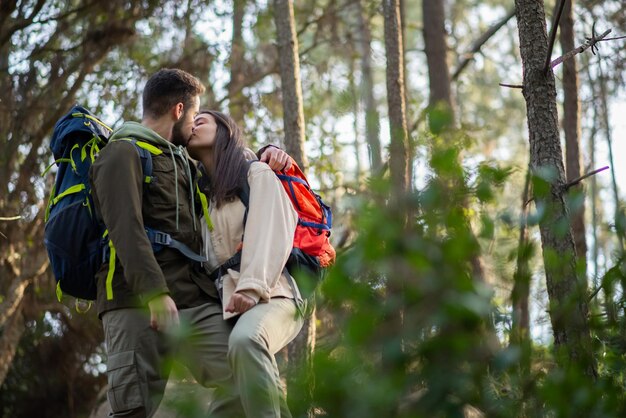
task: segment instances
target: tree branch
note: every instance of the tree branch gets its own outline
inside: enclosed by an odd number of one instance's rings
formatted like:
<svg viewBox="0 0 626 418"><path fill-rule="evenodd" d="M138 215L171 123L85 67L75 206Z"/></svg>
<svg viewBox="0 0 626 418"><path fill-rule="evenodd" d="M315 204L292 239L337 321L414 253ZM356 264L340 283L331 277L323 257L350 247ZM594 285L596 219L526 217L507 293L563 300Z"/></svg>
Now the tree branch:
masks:
<svg viewBox="0 0 626 418"><path fill-rule="evenodd" d="M23 18L17 18L13 20L14 23L10 25L3 30L0 36L0 46L8 42L11 38L13 34L33 24L36 16L41 10L44 4L45 4L45 0L38 0L37 4L34 7L29 17Z"/></svg>
<svg viewBox="0 0 626 418"><path fill-rule="evenodd" d="M511 84L499 83L499 85L503 87L519 89L523 89L523 85L515 85Z"/></svg>
<svg viewBox="0 0 626 418"><path fill-rule="evenodd" d="M548 51L544 67L544 74L546 74L550 68L550 61L551 55L553 50L560 19L565 5L566 0L560 0L559 4L555 6L556 8L556 12L550 34Z"/></svg>
<svg viewBox="0 0 626 418"><path fill-rule="evenodd" d="M605 284L601 284L593 291L592 291L588 297L588 302L589 302L603 289L604 285Z"/></svg>
<svg viewBox="0 0 626 418"><path fill-rule="evenodd" d="M618 37L609 38L603 39L598 40L600 41L608 41L617 40L626 39L626 36L620 36Z"/></svg>
<svg viewBox="0 0 626 418"><path fill-rule="evenodd" d="M15 278L8 291L6 299L0 305L0 327L3 327L8 319L14 315L23 299L24 293L26 289L31 283L32 279Z"/></svg>
<svg viewBox="0 0 626 418"><path fill-rule="evenodd" d="M18 20L5 30L3 31L0 37L0 45L2 45L10 40L11 36L18 31L22 30L27 27L35 24L42 25L50 22L63 20L73 14L77 14L95 4L98 0L83 5L78 7L48 18L39 20L34 20L45 4L45 0L38 0L37 5L32 10L30 15L26 18Z"/></svg>
<svg viewBox="0 0 626 418"><path fill-rule="evenodd" d="M606 170L610 167L609 166L605 166L601 168L594 170L579 177L563 185L563 190L567 191L570 188L575 185L579 183L583 180L594 175ZM525 206L531 203L534 199L534 197L532 197L526 202Z"/></svg>
<svg viewBox="0 0 626 418"><path fill-rule="evenodd" d="M565 191L566 190L567 190L573 186L578 184L579 183L583 180L589 177L599 173L608 169L609 169L609 166L604 166L604 167L594 170L593 171L583 175L569 182L563 186Z"/></svg>
<svg viewBox="0 0 626 418"><path fill-rule="evenodd" d="M515 10L513 9L499 21L494 24L481 36L473 43L469 51L463 54L463 58L459 63L457 67L454 71L451 80L455 81L463 70L465 69L471 60L473 60L475 54L479 52L482 47L493 36L515 15Z"/></svg>
<svg viewBox="0 0 626 418"><path fill-rule="evenodd" d="M311 19L305 21L301 28L298 29L296 33L298 39L310 26L318 24L328 17L327 9L324 7L322 13L318 16ZM342 11L352 5L352 2L346 1L341 5L333 10L335 14Z"/></svg>
<svg viewBox="0 0 626 418"><path fill-rule="evenodd" d="M572 58L576 55L585 51L586 49L593 48L595 44L603 40L613 30L609 29L597 37L593 36L591 38L587 38L587 41L582 45L572 50L560 57L554 60L550 63L550 67L553 68L565 61Z"/></svg>

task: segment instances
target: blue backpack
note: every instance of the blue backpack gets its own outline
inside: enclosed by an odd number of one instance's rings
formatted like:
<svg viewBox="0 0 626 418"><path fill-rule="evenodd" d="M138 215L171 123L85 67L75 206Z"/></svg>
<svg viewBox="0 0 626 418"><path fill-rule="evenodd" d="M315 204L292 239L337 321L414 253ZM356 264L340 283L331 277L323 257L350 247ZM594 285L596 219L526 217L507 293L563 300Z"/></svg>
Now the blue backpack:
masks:
<svg viewBox="0 0 626 418"><path fill-rule="evenodd" d="M96 219L89 181L89 170L99 151L107 142L112 130L89 111L83 107L76 105L56 123L50 145L55 161L45 170L44 175L55 163L58 168L45 213L45 226L44 241L57 284L56 291L58 299L65 293L80 299L91 300L96 299L96 284L93 278L102 264L103 235L106 227Z"/></svg>
<svg viewBox="0 0 626 418"><path fill-rule="evenodd" d="M88 301L96 299L96 284L95 275L101 267L110 257L114 248L107 236L108 232L104 223L96 217L89 179L89 171L99 152L107 143L112 130L88 110L76 104L69 112L56 122L50 145L55 160L44 172L44 176L55 163L58 168L45 213L45 226L44 241L57 285L56 294L59 302L64 294ZM200 255L196 254L182 243L174 239L168 234L146 227L146 232L155 253L164 247L173 247L189 258L198 262L207 261ZM131 138L123 138L134 144L140 158L146 187L156 180L152 176L152 154L161 152L145 143ZM110 263L109 268L114 268L115 263ZM203 210L206 205L206 198L203 202Z"/></svg>

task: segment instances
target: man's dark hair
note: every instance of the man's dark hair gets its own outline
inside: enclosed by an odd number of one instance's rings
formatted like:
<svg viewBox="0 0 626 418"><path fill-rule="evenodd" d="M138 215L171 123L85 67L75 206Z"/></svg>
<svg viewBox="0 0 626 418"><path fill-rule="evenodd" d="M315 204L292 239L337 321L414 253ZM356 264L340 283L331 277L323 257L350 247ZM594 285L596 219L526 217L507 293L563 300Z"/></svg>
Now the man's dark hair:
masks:
<svg viewBox="0 0 626 418"><path fill-rule="evenodd" d="M194 76L180 69L161 69L150 77L145 86L143 93L143 113L144 117L148 116L154 118L160 117L167 113L177 103L182 102L186 111L192 106L192 98L201 94L205 91L204 85Z"/></svg>

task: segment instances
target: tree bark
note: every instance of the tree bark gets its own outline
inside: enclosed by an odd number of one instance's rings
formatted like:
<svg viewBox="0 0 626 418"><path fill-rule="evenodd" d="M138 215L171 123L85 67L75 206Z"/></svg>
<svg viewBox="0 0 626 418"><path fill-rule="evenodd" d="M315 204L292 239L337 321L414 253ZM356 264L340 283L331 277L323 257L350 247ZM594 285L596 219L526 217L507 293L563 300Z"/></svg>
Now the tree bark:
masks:
<svg viewBox="0 0 626 418"><path fill-rule="evenodd" d="M456 126L455 106L453 101L447 54L447 48L445 25L445 5L443 1L437 0L423 0L424 39L429 78L429 109L438 111L433 113L437 119L442 119L441 113L448 114L445 119L449 121L445 126L440 126L440 122L433 124L433 118L429 114L429 126L432 131L437 133L442 132L446 133ZM486 282L483 264L479 253L475 254L470 260L473 277L480 282ZM466 219L467 228L471 231L470 219ZM464 206L468 206L467 201Z"/></svg>
<svg viewBox="0 0 626 418"><path fill-rule="evenodd" d="M386 76L388 106L389 110L390 132L390 167L392 187L396 202L400 202L405 196L408 189L408 141L406 117L404 68L402 47L403 43L401 29L399 0L383 0L385 45L387 61Z"/></svg>
<svg viewBox="0 0 626 418"><path fill-rule="evenodd" d="M615 174L612 142L612 131L610 121L610 114L608 102L607 83L607 78L603 72L601 63L598 64L599 74L600 98L602 120L606 137L608 152L609 163L611 168L611 181L613 196L615 204L615 220L616 224L620 214L620 204L619 191ZM617 236L619 244L619 253L621 256L624 251L624 231L617 230Z"/></svg>
<svg viewBox="0 0 626 418"><path fill-rule="evenodd" d="M423 12L423 28L426 55L429 77L430 92L429 97L429 107L433 108L439 106L443 106L450 114L453 121L455 112L451 91L451 85L448 61L448 48L446 43L445 20L445 5L443 1L439 0L423 0L422 6Z"/></svg>
<svg viewBox="0 0 626 418"><path fill-rule="evenodd" d="M530 193L530 167L527 172L523 192L521 198L520 227L518 243L516 270L514 276L514 286L511 297L513 308L512 343L519 343L523 340L529 338L529 327L530 323L529 306L530 286L531 274L529 266L530 250L527 219L528 215L528 204Z"/></svg>
<svg viewBox="0 0 626 418"><path fill-rule="evenodd" d="M353 127L354 138L353 143L355 155L355 184L357 189L360 189L361 182L363 171L360 154L361 152L361 146L359 124L359 103L357 87L354 76L355 72L355 63L354 59L350 59L349 66L350 64L350 71L348 75L348 80L350 88L350 92L352 97Z"/></svg>
<svg viewBox="0 0 626 418"><path fill-rule="evenodd" d="M2 329L0 341L0 385L1 387L10 369L11 365L16 353L17 346L25 330L25 321L22 310L23 310L23 300L18 303L12 315L8 317Z"/></svg>
<svg viewBox="0 0 626 418"><path fill-rule="evenodd" d="M406 52L407 48L406 43L407 14L406 9L406 0L399 0L400 20L400 30L402 42L402 68L405 79L404 82L405 118L407 121L407 167L408 189L409 192L413 191L413 187L415 180L415 174L414 165L416 157L416 144L408 128L408 121L410 117L409 108L409 93L407 76L406 57Z"/></svg>
<svg viewBox="0 0 626 418"><path fill-rule="evenodd" d="M0 388L6 377L15 354L20 339L25 330L25 322L23 312L24 295L27 288L31 283L32 279L22 278L19 269L13 272L18 276L14 278L7 292L4 300L0 305Z"/></svg>
<svg viewBox="0 0 626 418"><path fill-rule="evenodd" d="M595 379L597 375L589 328L586 281L577 274L575 247L565 201L565 175L559 135L554 75L550 67L546 73L544 67L548 51L548 43L543 2L535 0L515 0L524 77L523 92L526 101L530 149L530 165L533 175L537 178L534 189L537 209L542 215L539 223L546 277L555 347L559 351L568 355L559 357L559 362L565 366L579 365L589 378Z"/></svg>
<svg viewBox="0 0 626 418"><path fill-rule="evenodd" d="M402 38L399 0L383 0L384 28L385 46L387 62L386 71L386 78L388 110L390 129L390 151L389 162L391 182L391 197L389 201L391 216L397 216L406 229L408 221L408 207L406 203L409 185L408 170L408 136L407 132L403 57ZM387 375L394 373L401 375L406 374L406 366L403 361L404 312L404 280L408 275L402 265L398 265L386 280L387 292L386 297L387 311L383 327L386 336L382 351L382 367ZM391 405L387 416L397 416L396 406Z"/></svg>
<svg viewBox="0 0 626 418"><path fill-rule="evenodd" d="M233 0L233 32L231 48L230 65L230 81L228 85L229 105L229 111L231 116L236 121L243 126L244 108L242 89L244 83L244 52L245 48L242 33L242 27L246 4L246 0Z"/></svg>
<svg viewBox="0 0 626 418"><path fill-rule="evenodd" d="M355 0L358 9L357 14L359 25L361 53L361 93L364 101L365 113L365 130L369 153L371 170L373 174L379 174L382 168L381 147L379 133L380 126L379 116L374 95L374 87L371 52L371 36L369 19L363 7L362 0Z"/></svg>
<svg viewBox="0 0 626 418"><path fill-rule="evenodd" d="M597 192L597 180L595 175L590 180L590 193L591 209L592 223L591 221L592 239L593 245L591 253L591 262L593 266L593 279L594 287L599 285L598 280L598 233L597 235L598 227L597 204L598 193ZM597 132L597 110L594 111L593 125L589 139L590 165L591 167L595 167L596 162L595 139Z"/></svg>
<svg viewBox="0 0 626 418"><path fill-rule="evenodd" d="M313 400L313 392L315 384L313 369L313 356L316 344L316 310L314 305L313 310L305 319L302 329L296 338L287 346L288 354L288 362L287 391L291 387L297 386L302 388L306 388L306 393L300 395L300 402L297 404L290 404L290 411L294 417L306 417L313 418L315 415L311 407ZM312 299L310 303L314 303ZM303 383L301 379L305 380Z"/></svg>
<svg viewBox="0 0 626 418"><path fill-rule="evenodd" d="M285 136L285 148L287 153L291 155L302 169L306 170L308 163L304 149L304 116L300 78L300 71L298 47L298 41L296 36L293 6L293 0L274 0L274 8L280 66L284 126Z"/></svg>
<svg viewBox="0 0 626 418"><path fill-rule="evenodd" d="M593 288L596 289L601 285L604 296L604 308L609 326L616 326L618 317L617 310L613 299L615 284L612 280L601 283L599 275L598 258L599 258L598 215L598 194L597 177L593 176L589 179L590 183L590 190L591 212L592 217L591 226L593 246L591 252L591 262L593 266ZM595 147L596 137L598 133L600 107L594 100L593 105L593 122L589 139L590 164L591 168L596 166L596 151ZM599 307L598 299L594 297L595 305ZM591 82L591 74L588 74ZM597 87L593 87L594 92ZM597 92L593 94L596 96Z"/></svg>
<svg viewBox="0 0 626 418"><path fill-rule="evenodd" d="M581 163L580 140L581 125L580 116L579 83L576 58L572 58L563 62L563 90L564 94L562 123L565 136L566 161L566 177L568 181L574 180L582 175ZM572 219L572 228L578 261L585 265L587 249L584 218L585 207L583 198L581 202L575 202L575 206L570 206ZM560 42L564 54L576 48L574 32L574 21L573 14L574 0L566 1L560 23ZM580 182L573 191L583 193L583 186Z"/></svg>
<svg viewBox="0 0 626 418"><path fill-rule="evenodd" d="M614 201L615 205L614 220L616 227L616 233L619 245L618 252L618 256L622 257L625 251L624 244L624 235L626 231L622 230L622 226L619 220L622 215L619 196L619 191L616 179L614 164L614 159L612 142L612 131L610 121L610 115L608 102L607 83L607 79L602 69L602 64L598 63L599 76L600 100L602 120L607 143L609 164L611 168L611 182ZM607 317L610 323L616 323L618 319L617 305L614 301L613 297L615 290L615 284L609 281L604 289L606 297ZM622 289L626 289L626 278L621 276L621 285ZM626 313L626 307L624 307L622 312Z"/></svg>
<svg viewBox="0 0 626 418"><path fill-rule="evenodd" d="M286 152L292 156L305 173L308 163L304 149L304 116L299 66L298 41L296 35L292 0L274 0L274 8L281 76L282 97ZM295 379L301 379L304 374L308 383L313 384L312 373L312 356L315 346L315 310L306 318L302 329L289 348L289 364L287 380L287 388L295 386ZM312 402L311 395L313 388L309 386L309 393L303 395L304 405L292 405L293 416L311 415L312 411L308 410Z"/></svg>

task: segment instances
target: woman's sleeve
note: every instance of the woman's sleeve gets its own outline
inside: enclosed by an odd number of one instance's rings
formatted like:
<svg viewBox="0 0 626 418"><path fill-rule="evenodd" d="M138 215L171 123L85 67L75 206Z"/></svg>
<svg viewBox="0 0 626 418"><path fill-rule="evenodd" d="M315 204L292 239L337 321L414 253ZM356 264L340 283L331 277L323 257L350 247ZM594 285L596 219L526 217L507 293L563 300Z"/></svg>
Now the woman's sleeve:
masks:
<svg viewBox="0 0 626 418"><path fill-rule="evenodd" d="M253 163L250 168L248 179L250 188L249 210L245 228L239 279L236 292L243 293L253 298L257 301L262 300L266 301L270 299L270 292L279 279L292 249L294 235L297 224L297 214L290 200L275 174L265 163Z"/></svg>

